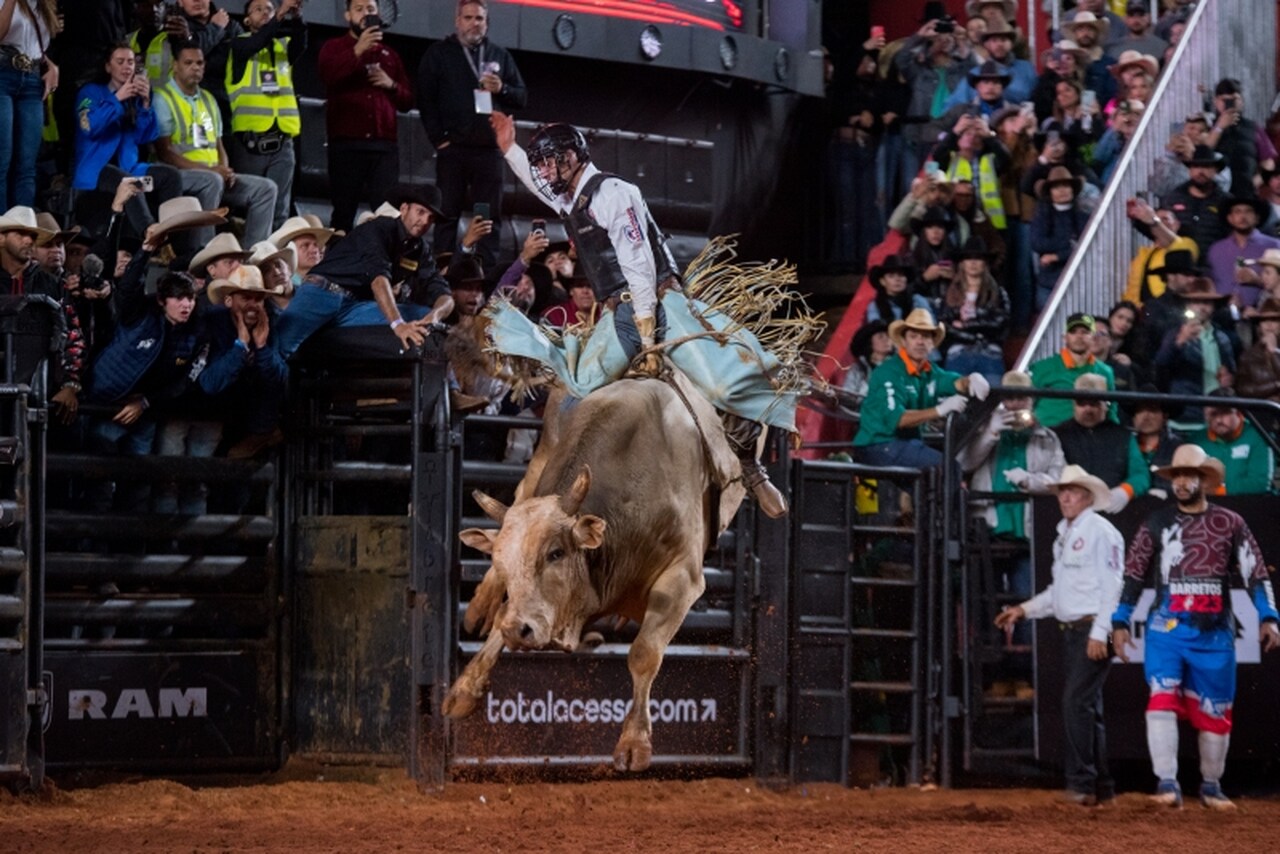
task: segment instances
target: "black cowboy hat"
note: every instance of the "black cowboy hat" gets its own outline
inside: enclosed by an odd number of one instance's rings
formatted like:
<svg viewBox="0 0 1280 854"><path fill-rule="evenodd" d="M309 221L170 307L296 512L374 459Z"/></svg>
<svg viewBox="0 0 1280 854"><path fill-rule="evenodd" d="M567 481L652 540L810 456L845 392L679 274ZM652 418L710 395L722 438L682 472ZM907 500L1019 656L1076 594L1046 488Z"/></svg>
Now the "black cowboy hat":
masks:
<svg viewBox="0 0 1280 854"><path fill-rule="evenodd" d="M464 254L451 260L446 277L451 289L485 289L486 283L482 266L479 260L474 255Z"/></svg>
<svg viewBox="0 0 1280 854"><path fill-rule="evenodd" d="M1012 79L1010 72L1003 66L992 60L986 60L979 66L972 69L968 72L968 80L971 86L975 86L979 80L999 80L1002 84L1007 86Z"/></svg>
<svg viewBox="0 0 1280 854"><path fill-rule="evenodd" d="M874 336L878 333L888 333L888 323L880 318L863 323L854 335L850 344L850 351L853 356L859 358L869 358L871 351L871 343Z"/></svg>
<svg viewBox="0 0 1280 854"><path fill-rule="evenodd" d="M1163 266L1151 268L1149 272L1154 275L1166 276L1171 273L1186 275L1197 275L1201 272L1197 266L1192 251L1188 249L1170 249L1165 252Z"/></svg>
<svg viewBox="0 0 1280 854"><path fill-rule="evenodd" d="M956 249L952 254L952 259L958 262L963 260L980 259L988 262L992 255L982 237L975 235L971 235L960 248Z"/></svg>
<svg viewBox="0 0 1280 854"><path fill-rule="evenodd" d="M398 208L406 204L418 204L430 210L438 217L443 217L442 206L442 197L440 191L435 185L429 184L414 185L410 184L399 184L388 194L387 201L393 206Z"/></svg>
<svg viewBox="0 0 1280 854"><path fill-rule="evenodd" d="M883 276L889 273L904 273L909 279L915 277L916 269L910 257L906 255L892 255L885 259L882 263L871 268L868 272L868 278L873 285L878 285Z"/></svg>
<svg viewBox="0 0 1280 854"><path fill-rule="evenodd" d="M1260 226L1270 217L1270 204L1254 195L1232 195L1219 205L1219 217L1225 223L1230 213L1236 206L1243 205L1250 206L1254 211Z"/></svg>
<svg viewBox="0 0 1280 854"><path fill-rule="evenodd" d="M1183 163L1187 166L1194 166L1211 167L1220 171L1226 164L1225 157L1220 153L1203 144L1199 144L1194 147L1192 156Z"/></svg>
<svg viewBox="0 0 1280 854"><path fill-rule="evenodd" d="M955 226L954 218L946 208L939 206L929 206L922 216L912 220L912 231L919 235L925 227L932 225L941 226L949 231Z"/></svg>

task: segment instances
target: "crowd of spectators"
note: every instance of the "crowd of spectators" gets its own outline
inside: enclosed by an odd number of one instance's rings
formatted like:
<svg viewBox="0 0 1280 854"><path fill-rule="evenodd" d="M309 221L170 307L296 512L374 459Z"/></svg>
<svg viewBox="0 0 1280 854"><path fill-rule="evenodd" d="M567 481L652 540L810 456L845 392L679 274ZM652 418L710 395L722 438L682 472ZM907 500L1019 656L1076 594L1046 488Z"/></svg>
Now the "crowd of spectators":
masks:
<svg viewBox="0 0 1280 854"><path fill-rule="evenodd" d="M940 332L928 360L955 375L981 374L992 386L1000 383L1031 325L1058 283L1181 38L1195 3L1170 0L1155 10L1148 0L1080 0L1061 10L1061 24L1043 55L1031 58L1016 23L1018 0L969 0L966 21L952 20L941 3L924 3L923 23L916 32L895 40L876 30L862 45L856 66L858 111L835 111L831 165L838 169L855 159L844 149L861 145L857 160L879 164L873 205L859 195L837 211L837 235L898 232L905 249L867 272L874 294L862 320L873 333L856 337L843 389L855 400L866 395L868 375L885 360L909 362L906 353L875 356L875 335L920 310ZM1122 202L1141 246L1133 259L1116 259L1116 298L1068 320L1060 352L1031 366L1030 383L1039 388L1138 391L1170 394L1256 397L1280 402L1280 236L1280 175L1276 164L1277 122L1247 115L1241 82L1228 78L1204 86L1203 108L1170 128L1148 190ZM1250 461L1225 477L1227 493L1271 491L1274 468L1266 441L1253 442L1247 420L1223 419L1215 408L1151 406L1134 413L1103 401L1040 398L1028 423L1010 420L1007 403L999 411L1001 429L1041 429L1061 442L1066 464L1076 463L1108 482L1114 511L1153 488L1150 475L1181 436L1201 444L1213 458ZM868 247L836 239L837 260L860 270ZM854 451L867 442L866 410ZM831 87L848 84L836 68Z"/></svg>
<svg viewBox="0 0 1280 854"><path fill-rule="evenodd" d="M555 330L591 324L600 315L591 290L575 277L572 247L550 241L545 222L536 221L514 265L496 265L503 162L487 113L518 111L527 101L524 83L512 56L487 38L489 5L485 0L458 1L453 33L430 46L414 75L384 39L377 0L345 0L346 32L311 42L301 0L249 0L229 9L208 0L105 2L75 22L62 19L53 0L0 3L0 112L10 128L0 147L0 295L48 298L58 305L70 331L50 376L54 447L113 455L256 456L279 444L290 357L310 339L330 327L365 326L392 347L422 344L427 334L447 334L452 404L457 411L515 412L506 383L493 379L474 319L495 290ZM300 213L293 197L297 137L305 130L294 83L298 62L314 62L326 94L326 125L306 130L327 137L332 218ZM192 514L206 513L208 496L202 484L163 484L151 490L123 482L87 484L82 500L90 508ZM401 185L396 116L416 106L437 156L437 185ZM498 457L528 458L530 441L513 433L512 447L496 449Z"/></svg>

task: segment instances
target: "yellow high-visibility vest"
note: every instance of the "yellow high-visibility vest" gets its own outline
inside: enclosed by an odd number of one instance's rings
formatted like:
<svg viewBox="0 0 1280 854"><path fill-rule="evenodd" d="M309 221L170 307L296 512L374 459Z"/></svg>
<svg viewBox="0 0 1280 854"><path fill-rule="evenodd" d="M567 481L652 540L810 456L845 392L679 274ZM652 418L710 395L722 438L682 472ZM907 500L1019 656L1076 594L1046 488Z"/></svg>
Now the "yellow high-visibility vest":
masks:
<svg viewBox="0 0 1280 854"><path fill-rule="evenodd" d="M975 184L984 212L995 228L1002 230L1006 228L1006 218L1000 184L995 168L995 156L989 153L981 155L978 162L978 176L975 182L971 164L956 152L952 154L947 173L948 180L954 183L961 180L971 182Z"/></svg>
<svg viewBox="0 0 1280 854"><path fill-rule="evenodd" d="M163 85L169 78L171 71L173 58L167 34L163 31L154 36L146 47L144 51L139 40L140 30L129 34L128 41L135 54L144 55L144 66L148 77L153 87L157 88Z"/></svg>
<svg viewBox="0 0 1280 854"><path fill-rule="evenodd" d="M171 79L167 84L155 91L165 102L175 121L176 126L171 138L178 151L192 161L208 167L219 165L218 146L217 122L218 108L212 95L204 89L198 89L196 103L193 104ZM197 139L195 127L197 123L203 131L201 139Z"/></svg>
<svg viewBox="0 0 1280 854"><path fill-rule="evenodd" d="M297 137L301 130L300 114L292 79L292 69L287 56L288 38L282 38L265 47L248 62L240 79L232 80L232 62L228 61L226 75L226 89L231 103L231 131L265 133L277 125L284 134ZM242 33L240 38L248 38L250 33Z"/></svg>

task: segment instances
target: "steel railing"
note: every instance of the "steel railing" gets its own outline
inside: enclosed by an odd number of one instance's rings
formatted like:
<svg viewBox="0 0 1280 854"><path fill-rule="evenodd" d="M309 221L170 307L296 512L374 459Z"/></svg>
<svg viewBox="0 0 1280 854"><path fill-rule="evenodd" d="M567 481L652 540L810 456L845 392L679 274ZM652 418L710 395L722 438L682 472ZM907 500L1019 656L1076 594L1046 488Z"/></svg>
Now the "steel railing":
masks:
<svg viewBox="0 0 1280 854"><path fill-rule="evenodd" d="M1122 153L1115 172L1104 189L1100 205L1087 226L1014 367L1024 371L1034 360L1053 354L1060 345L1059 332L1066 317L1078 311L1093 314L1107 311L1121 296L1130 263L1138 247L1147 243L1131 227L1123 201L1148 188L1156 160L1164 153L1169 126L1204 108L1204 100L1221 77L1238 77L1243 85L1247 115L1260 122L1268 113L1275 89L1276 23L1274 10L1253 0L1206 0L1196 8L1172 59L1160 80L1135 134Z"/></svg>

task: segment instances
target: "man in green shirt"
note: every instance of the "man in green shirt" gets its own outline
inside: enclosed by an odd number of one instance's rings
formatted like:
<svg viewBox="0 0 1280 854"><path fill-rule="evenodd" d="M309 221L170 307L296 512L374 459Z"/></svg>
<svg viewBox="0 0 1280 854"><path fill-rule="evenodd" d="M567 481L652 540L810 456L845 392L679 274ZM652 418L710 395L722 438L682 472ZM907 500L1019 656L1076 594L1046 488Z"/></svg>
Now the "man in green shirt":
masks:
<svg viewBox="0 0 1280 854"><path fill-rule="evenodd" d="M888 334L897 351L874 369L868 380L868 393L862 405L860 426L853 442L856 459L869 465L926 468L942 466L942 454L926 445L921 438L921 425L952 413L962 413L969 402L965 395L985 399L990 387L981 374L973 373L966 377L932 366L927 356L945 338L945 326L934 323L926 309L914 309L906 318L889 324Z"/></svg>
<svg viewBox="0 0 1280 854"><path fill-rule="evenodd" d="M1274 454L1266 439L1243 415L1239 409L1229 406L1208 406L1204 409L1206 425L1203 429L1188 433L1188 438L1203 449L1208 456L1221 462L1225 469L1224 488L1227 495L1264 494L1271 493L1274 474ZM1235 397L1235 392L1230 387L1222 387L1210 393L1210 397Z"/></svg>
<svg viewBox="0 0 1280 854"><path fill-rule="evenodd" d="M1066 323L1063 349L1057 354L1031 364L1030 371L1034 388L1069 390L1074 389L1076 379L1083 374L1093 373L1105 377L1107 390L1115 390L1114 374L1109 366L1095 358L1090 352L1090 341L1096 329L1095 320L1090 314L1077 313L1069 316ZM1037 400L1034 409L1038 422L1052 428L1073 418L1073 406L1071 399L1054 399L1042 398ZM1118 423L1118 417L1113 409L1108 415L1109 419Z"/></svg>

